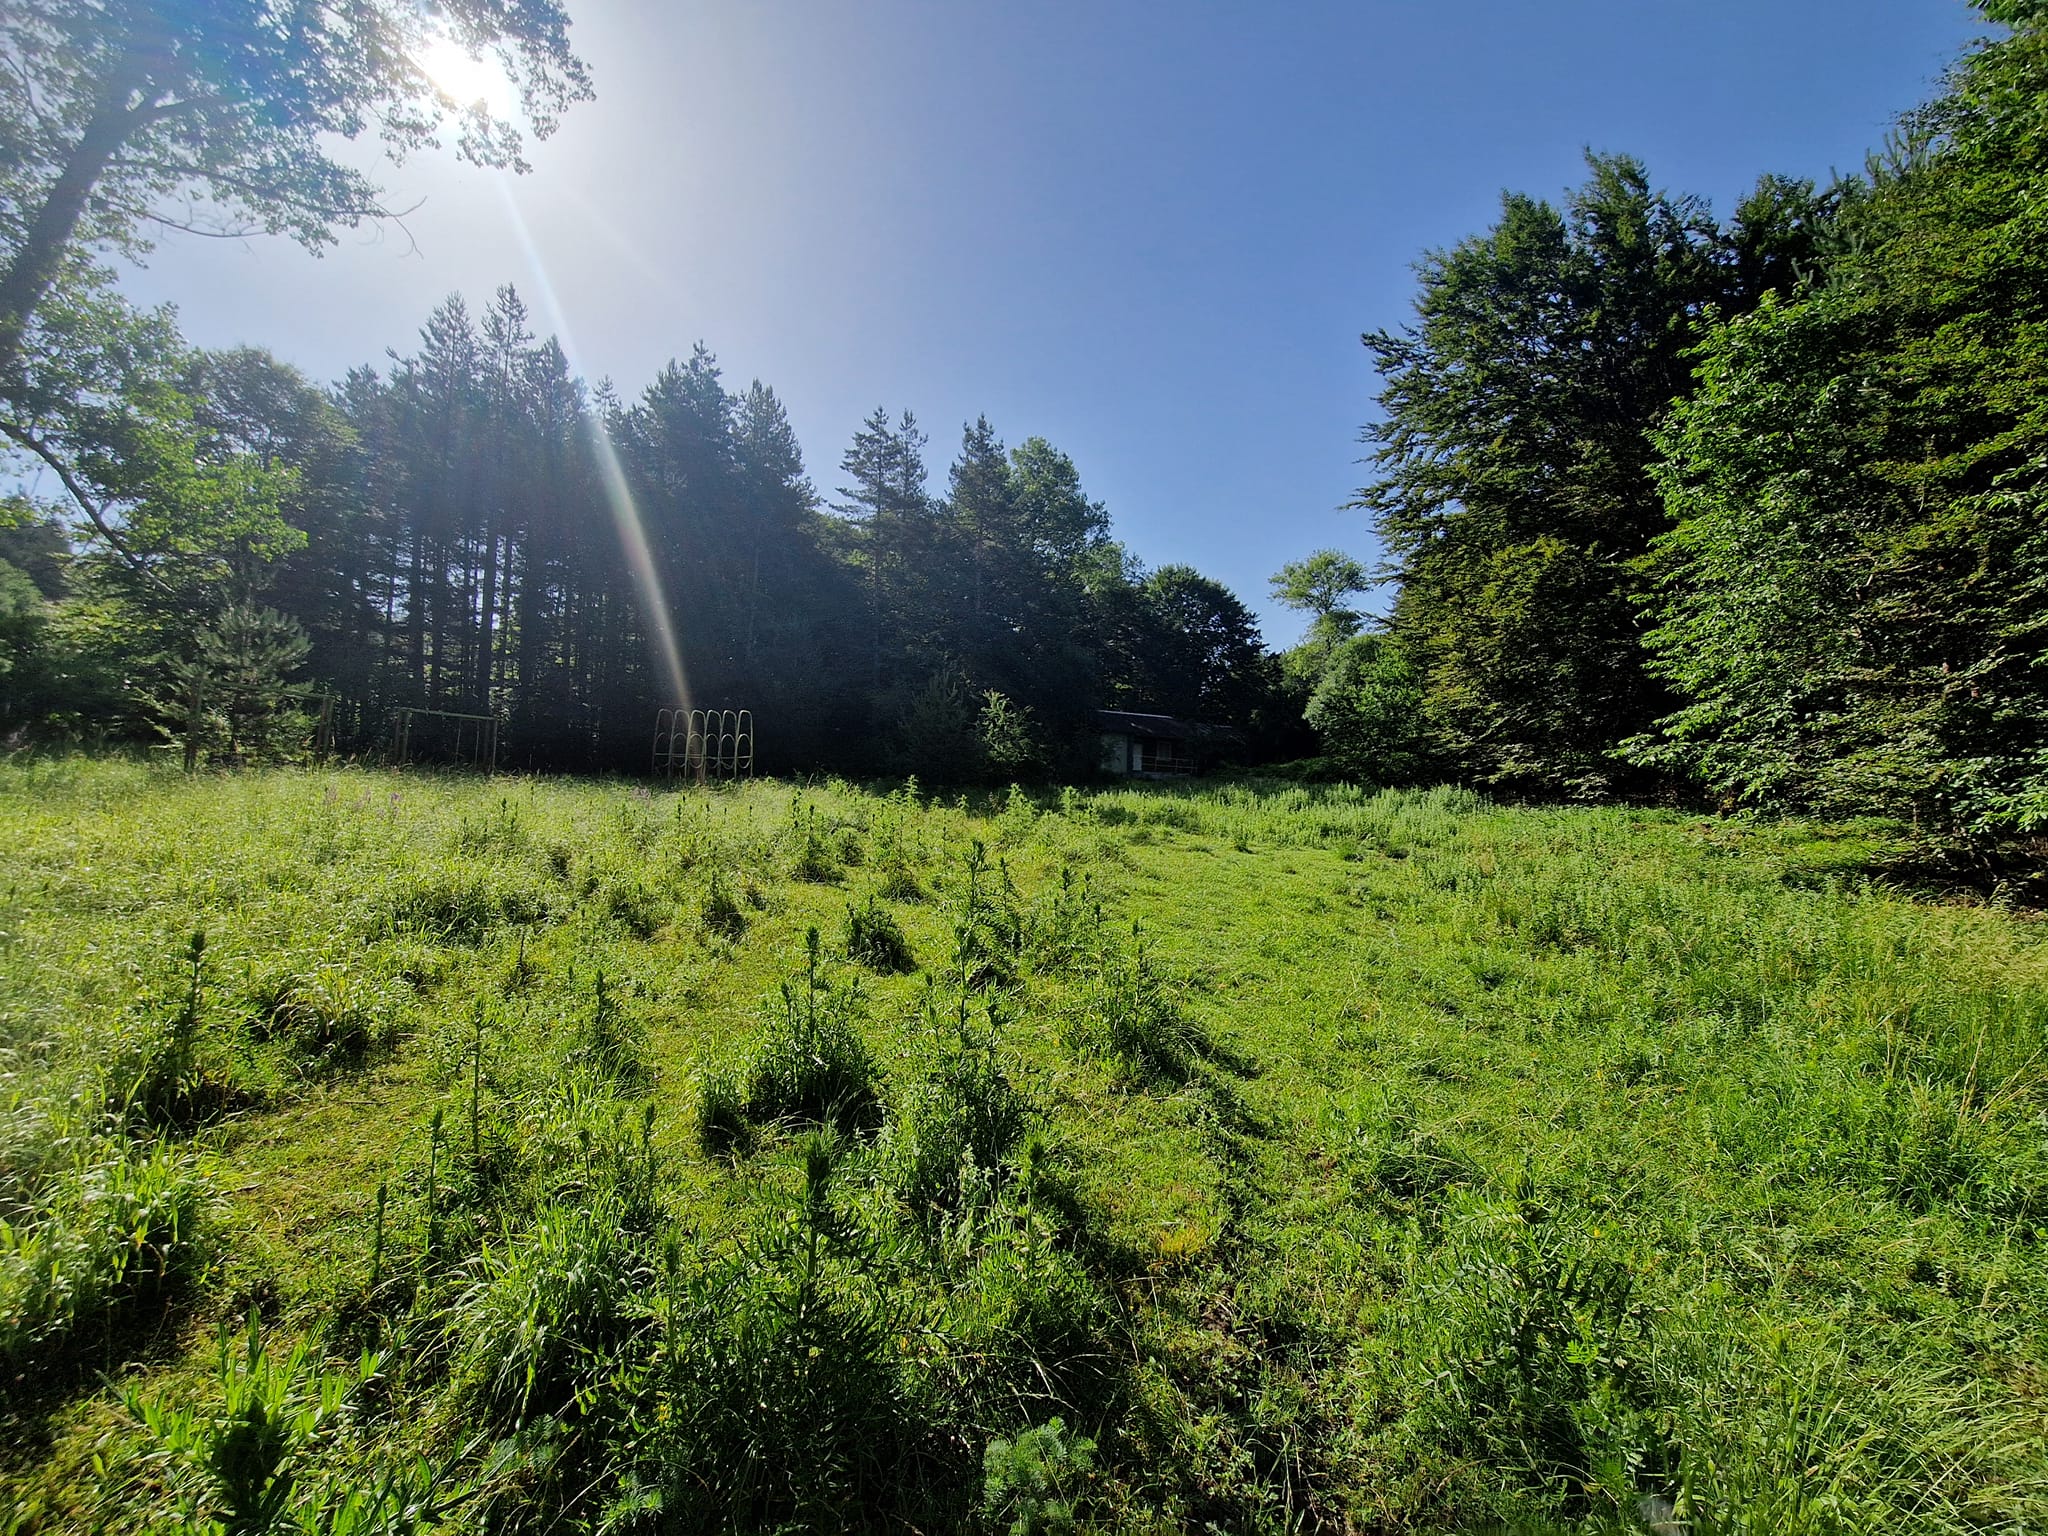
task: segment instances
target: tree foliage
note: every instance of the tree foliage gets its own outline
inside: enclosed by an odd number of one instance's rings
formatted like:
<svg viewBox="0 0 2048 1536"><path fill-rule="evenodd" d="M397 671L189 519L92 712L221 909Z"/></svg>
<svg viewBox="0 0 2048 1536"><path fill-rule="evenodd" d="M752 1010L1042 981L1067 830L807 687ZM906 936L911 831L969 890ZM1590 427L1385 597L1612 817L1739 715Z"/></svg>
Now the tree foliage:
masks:
<svg viewBox="0 0 2048 1536"><path fill-rule="evenodd" d="M1318 550L1303 560L1287 563L1271 580L1272 595L1286 607L1310 614L1313 625L1340 638L1356 632L1361 620L1359 614L1346 603L1348 598L1367 589L1370 580L1363 566L1355 559L1334 549Z"/></svg>
<svg viewBox="0 0 2048 1536"><path fill-rule="evenodd" d="M1724 228L1695 200L1654 191L1641 164L1622 156L1590 156L1588 181L1560 207L1510 194L1492 230L1423 259L1415 325L1364 338L1382 375L1382 419L1366 430L1380 478L1361 492L1400 578L1393 625L1423 678L1423 701L1432 731L1458 769L1483 782L1547 791L1600 792L1614 785L1613 748L1669 706L1641 651L1636 560L1668 522L1649 469L1655 454L1648 433L1690 384L1689 349L1709 315L1746 309L1811 253L1827 200L1804 184L1766 177Z"/></svg>
<svg viewBox="0 0 2048 1536"><path fill-rule="evenodd" d="M1429 769L1420 680L1393 636L1382 633L1354 635L1335 646L1306 705L1305 718L1319 735L1324 756L1346 777L1383 786L1415 782Z"/></svg>
<svg viewBox="0 0 2048 1536"><path fill-rule="evenodd" d="M588 74L567 43L567 17L556 0L445 0L430 8L395 0L21 0L0 10L0 385L15 371L23 336L54 283L91 251L143 251L151 226L283 232L316 249L342 228L385 213L374 183L334 154L334 142L374 130L395 158L428 145L452 122L460 155L487 166L519 165L521 130L480 103L458 103L431 75L427 61L439 41L493 59L515 85L531 131L545 136L568 104L589 94Z"/></svg>
<svg viewBox="0 0 2048 1536"><path fill-rule="evenodd" d="M2048 265L2048 19L2037 5L1986 5L2017 30L1976 50L1953 71L1940 98L1906 120L1897 145L1848 196L1821 282L1715 328L1698 355L1700 388L1661 431L1659 480L1676 524L1646 564L1656 583L1653 665L1684 700L1634 746L1639 760L1687 772L1730 800L1834 813L1873 810L1910 816L1935 833L1998 837L2048 826L2048 538L2041 511L2048 468Z"/></svg>
<svg viewBox="0 0 2048 1536"><path fill-rule="evenodd" d="M413 350L323 390L264 352L193 353L161 313L135 313L103 288L64 286L37 319L32 389L0 411L0 430L66 494L23 514L44 528L60 510L62 592L32 593L8 581L4 624L11 677L78 676L80 655L99 654L126 679L128 730L171 721L193 757L262 755L218 706L216 661L200 643L247 610L274 609L304 633L304 683L336 699L335 740L345 751L377 748L399 706L502 716L509 761L570 767L642 765L658 708L682 702L755 711L765 766L915 772L931 782L1092 767L1095 707L1111 702L1244 725L1269 668L1250 612L1224 589L1179 567L1148 575L1107 539L1107 509L1087 496L1073 460L1040 437L1009 450L985 419L967 425L943 495L934 491L915 417L876 411L844 456L845 490L823 508L779 397L759 380L734 391L701 345L630 399L586 387L509 287L479 313L453 298L430 315ZM6 729L81 724L40 685L7 714ZM681 654L689 698L674 697L665 636ZM104 688L91 693L96 717L119 729Z"/></svg>
<svg viewBox="0 0 2048 1536"><path fill-rule="evenodd" d="M250 761L279 761L295 756L305 748L310 725L299 705L304 691L291 677L305 662L311 646L301 625L275 610L236 603L195 633L189 653L173 659L167 667L167 687L154 703L165 735L179 748L188 772L210 753L235 766Z"/></svg>

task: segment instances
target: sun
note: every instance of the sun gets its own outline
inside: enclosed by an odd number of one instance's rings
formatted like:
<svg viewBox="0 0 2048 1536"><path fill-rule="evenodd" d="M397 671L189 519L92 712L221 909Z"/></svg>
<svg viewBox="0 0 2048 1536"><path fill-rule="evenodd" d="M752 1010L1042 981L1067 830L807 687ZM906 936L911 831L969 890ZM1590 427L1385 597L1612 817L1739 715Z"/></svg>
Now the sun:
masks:
<svg viewBox="0 0 2048 1536"><path fill-rule="evenodd" d="M473 56L453 38L442 34L426 45L415 59L433 86L454 106L465 109L481 104L493 117L508 118L517 106L517 92L496 59Z"/></svg>

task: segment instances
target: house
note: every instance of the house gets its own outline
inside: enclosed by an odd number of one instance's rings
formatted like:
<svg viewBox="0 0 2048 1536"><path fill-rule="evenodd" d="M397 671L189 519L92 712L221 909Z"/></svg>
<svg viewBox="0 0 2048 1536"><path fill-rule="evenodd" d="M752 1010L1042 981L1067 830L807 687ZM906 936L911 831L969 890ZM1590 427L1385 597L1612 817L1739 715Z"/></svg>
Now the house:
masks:
<svg viewBox="0 0 2048 1536"><path fill-rule="evenodd" d="M1189 775L1200 771L1208 748L1238 739L1235 732L1163 715L1111 710L1097 711L1102 743L1100 770L1115 776L1160 777Z"/></svg>

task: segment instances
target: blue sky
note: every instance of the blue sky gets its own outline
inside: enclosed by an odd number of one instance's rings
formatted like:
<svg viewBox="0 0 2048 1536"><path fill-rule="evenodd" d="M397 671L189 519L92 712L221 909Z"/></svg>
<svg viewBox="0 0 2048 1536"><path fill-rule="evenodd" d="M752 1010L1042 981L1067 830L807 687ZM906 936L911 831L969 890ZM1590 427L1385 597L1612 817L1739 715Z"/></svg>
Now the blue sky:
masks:
<svg viewBox="0 0 2048 1536"><path fill-rule="evenodd" d="M385 176L397 203L418 205L399 228L353 232L317 261L285 241L169 239L127 285L134 298L173 304L198 345L262 344L322 380L412 345L428 309L453 290L479 305L508 280L563 328L579 368L632 392L702 339L736 386L760 376L784 396L817 484L830 495L851 432L875 404L918 413L938 488L965 420L983 411L1010 443L1041 433L1071 454L1125 541L1151 565L1185 560L1233 586L1284 644L1300 624L1269 601L1265 579L1283 562L1325 545L1376 556L1363 515L1339 510L1363 478L1357 435L1375 389L1358 334L1406 320L1416 255L1486 227L1506 187L1554 196L1579 179L1586 147L1638 154L1661 186L1708 196L1722 212L1764 170L1819 177L1856 165L1974 34L1964 0L1364 0L1349 4L981 3L897 0L567 0L597 90L513 179L426 155Z"/></svg>

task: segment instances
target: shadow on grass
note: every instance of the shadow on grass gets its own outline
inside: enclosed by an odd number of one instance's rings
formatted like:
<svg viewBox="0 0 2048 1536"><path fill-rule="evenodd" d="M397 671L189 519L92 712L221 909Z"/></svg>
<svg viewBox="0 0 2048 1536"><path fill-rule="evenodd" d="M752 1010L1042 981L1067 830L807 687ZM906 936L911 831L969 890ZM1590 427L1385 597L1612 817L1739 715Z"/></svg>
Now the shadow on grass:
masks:
<svg viewBox="0 0 2048 1536"><path fill-rule="evenodd" d="M176 1283L148 1299L135 1299L114 1310L88 1340L68 1340L38 1353L24 1369L0 1378L0 1482L23 1483L48 1466L65 1410L128 1373L171 1365L185 1352L185 1326L193 1316L200 1289L188 1281Z"/></svg>

